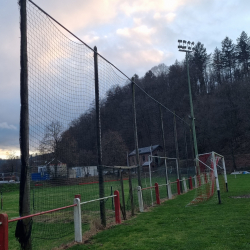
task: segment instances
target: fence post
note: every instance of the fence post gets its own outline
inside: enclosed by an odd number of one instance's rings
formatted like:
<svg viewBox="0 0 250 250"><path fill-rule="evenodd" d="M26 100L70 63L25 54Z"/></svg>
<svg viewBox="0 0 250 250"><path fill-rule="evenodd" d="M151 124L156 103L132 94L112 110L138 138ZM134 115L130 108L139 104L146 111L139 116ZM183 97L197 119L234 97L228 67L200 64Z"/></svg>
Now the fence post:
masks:
<svg viewBox="0 0 250 250"><path fill-rule="evenodd" d="M172 199L172 195L171 186L171 182L168 182L167 186L168 188L168 198L171 199Z"/></svg>
<svg viewBox="0 0 250 250"><path fill-rule="evenodd" d="M121 223L120 208L120 201L119 192L120 191L116 190L114 192L115 198L114 196L115 210L115 216L116 224L120 224Z"/></svg>
<svg viewBox="0 0 250 250"><path fill-rule="evenodd" d="M78 242L82 242L82 226L81 213L81 209L80 200L79 198L75 198L73 203L78 205L74 207L74 225L75 237L75 241Z"/></svg>
<svg viewBox="0 0 250 250"><path fill-rule="evenodd" d="M130 196L131 210L131 215L134 216L134 204L133 195L132 180L131 173L131 169L127 170L129 171L129 192Z"/></svg>
<svg viewBox="0 0 250 250"><path fill-rule="evenodd" d="M201 184L204 185L205 183L204 174L200 175L201 177Z"/></svg>
<svg viewBox="0 0 250 250"><path fill-rule="evenodd" d="M122 204L121 208L122 210L123 220L126 220L126 214L125 199L124 192L123 177L122 171L123 170L119 169L120 175L120 181L122 196Z"/></svg>
<svg viewBox="0 0 250 250"><path fill-rule="evenodd" d="M0 214L0 249L3 250L8 250L8 215L6 214Z"/></svg>
<svg viewBox="0 0 250 250"><path fill-rule="evenodd" d="M160 205L160 200L159 187L158 183L155 183L155 189L156 199L156 203Z"/></svg>
<svg viewBox="0 0 250 250"><path fill-rule="evenodd" d="M181 180L177 179L177 187L178 195L180 195L181 194L180 189L180 181Z"/></svg>
<svg viewBox="0 0 250 250"><path fill-rule="evenodd" d="M189 178L190 190L194 189L193 188L192 177L190 176Z"/></svg>
<svg viewBox="0 0 250 250"><path fill-rule="evenodd" d="M195 188L199 187L198 186L197 179L197 175L194 176L195 184Z"/></svg>
<svg viewBox="0 0 250 250"><path fill-rule="evenodd" d="M144 212L144 208L142 195L142 191L140 186L137 187L138 194L138 198L139 208L140 212Z"/></svg>
<svg viewBox="0 0 250 250"><path fill-rule="evenodd" d="M187 192L187 188L186 181L185 177L182 178L184 190L185 194Z"/></svg>
<svg viewBox="0 0 250 250"><path fill-rule="evenodd" d="M3 203L2 190L1 193L1 210L3 210Z"/></svg>
<svg viewBox="0 0 250 250"><path fill-rule="evenodd" d="M80 194L76 194L75 197L75 198L79 198L80 202L81 200L81 195Z"/></svg>

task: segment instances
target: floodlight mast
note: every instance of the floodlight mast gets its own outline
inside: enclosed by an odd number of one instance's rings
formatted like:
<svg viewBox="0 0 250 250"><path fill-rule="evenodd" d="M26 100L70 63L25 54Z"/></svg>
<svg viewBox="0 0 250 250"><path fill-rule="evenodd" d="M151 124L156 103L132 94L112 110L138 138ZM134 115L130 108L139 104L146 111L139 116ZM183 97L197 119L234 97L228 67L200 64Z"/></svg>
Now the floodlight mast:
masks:
<svg viewBox="0 0 250 250"><path fill-rule="evenodd" d="M183 52L187 52L186 53L187 71L188 79L189 95L190 101L191 117L192 121L192 126L193 138L195 154L195 158L198 158L198 151L196 134L195 125L195 120L193 108L192 94L190 81L189 70L189 53L193 52L194 50L194 42L187 41L183 40L178 40L179 45L178 46L179 51ZM198 175L200 175L199 163L196 159L196 170Z"/></svg>

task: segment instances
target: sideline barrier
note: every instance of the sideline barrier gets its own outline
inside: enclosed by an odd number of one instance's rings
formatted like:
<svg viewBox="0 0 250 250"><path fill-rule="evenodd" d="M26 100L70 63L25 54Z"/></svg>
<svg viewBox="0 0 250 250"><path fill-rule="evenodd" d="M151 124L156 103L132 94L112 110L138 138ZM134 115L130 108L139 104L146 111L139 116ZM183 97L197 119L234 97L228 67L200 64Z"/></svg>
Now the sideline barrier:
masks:
<svg viewBox="0 0 250 250"><path fill-rule="evenodd" d="M8 215L6 214L0 214L0 249L3 250L8 250Z"/></svg>
<svg viewBox="0 0 250 250"><path fill-rule="evenodd" d="M120 204L119 191L115 190L113 195L93 200L82 202L80 201L81 197L80 195L75 195L74 202L74 204L67 206L54 209L25 216L16 218L11 220L8 220L8 215L6 214L0 214L0 250L8 250L8 225L9 223L29 218L59 211L67 208L74 207L74 227L75 241L81 243L82 241L82 230L81 209L81 205L92 202L106 199L111 197L115 199L115 218L116 224L120 224L121 222L120 209Z"/></svg>
<svg viewBox="0 0 250 250"><path fill-rule="evenodd" d="M169 180L167 184L161 184L155 183L155 185L150 187L142 188L139 185L137 188L138 198L139 210L140 212L144 212L144 204L142 192L144 190L150 189L151 191L152 207L153 205L153 203L152 190L154 187L155 191L156 204L160 204L160 196L159 187L163 186L167 186L167 190L168 194L167 193L168 199L172 199L173 195L172 193L171 186L173 184L175 185L177 189L177 193L175 194L180 195L181 193L181 185L183 185L184 194L185 193L194 189L193 182L194 179L195 183L195 188L197 188L198 184L197 178L196 176L192 177L191 176L187 178L184 178L183 176L182 180L177 179L177 180L173 182L169 182Z"/></svg>
<svg viewBox="0 0 250 250"><path fill-rule="evenodd" d="M177 179L177 187L178 195L182 194L181 193L180 186L180 181L181 180Z"/></svg>

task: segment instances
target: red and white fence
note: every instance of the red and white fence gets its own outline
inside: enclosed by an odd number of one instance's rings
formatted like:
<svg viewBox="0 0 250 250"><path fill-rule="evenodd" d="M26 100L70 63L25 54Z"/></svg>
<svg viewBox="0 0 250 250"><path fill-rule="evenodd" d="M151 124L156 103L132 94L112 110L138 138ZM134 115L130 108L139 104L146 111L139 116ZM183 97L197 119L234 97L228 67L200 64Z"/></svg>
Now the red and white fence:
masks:
<svg viewBox="0 0 250 250"><path fill-rule="evenodd" d="M159 187L163 186L167 186L168 195L168 199L172 199L173 195L171 186L174 185L176 185L177 189L177 194L180 195L181 193L181 184L182 182L183 189L183 193L189 192L187 191L189 190L193 190L193 178L195 181L195 187L197 187L197 180L196 176L192 177L191 176L188 178L184 178L183 176L182 180L177 179L175 182L169 182L166 184L161 184L155 183L155 185L150 187L142 188L139 185L137 188L138 197L139 209L140 212L144 212L143 192L145 190L150 190L151 192L151 196L152 206L153 204L153 190L155 190L155 194L156 204L160 204L160 196ZM189 187L188 189L187 185L187 181L188 181Z"/></svg>
<svg viewBox="0 0 250 250"><path fill-rule="evenodd" d="M8 224L17 221L42 215L55 212L72 207L74 207L74 227L75 241L78 242L82 242L82 230L81 209L81 205L110 198L114 198L115 212L115 220L116 224L121 224L120 204L119 191L115 190L113 195L101 198L88 201L81 202L80 199L80 195L75 195L74 202L74 204L67 206L54 209L25 216L9 220L7 214L0 214L0 249L3 250L8 250Z"/></svg>

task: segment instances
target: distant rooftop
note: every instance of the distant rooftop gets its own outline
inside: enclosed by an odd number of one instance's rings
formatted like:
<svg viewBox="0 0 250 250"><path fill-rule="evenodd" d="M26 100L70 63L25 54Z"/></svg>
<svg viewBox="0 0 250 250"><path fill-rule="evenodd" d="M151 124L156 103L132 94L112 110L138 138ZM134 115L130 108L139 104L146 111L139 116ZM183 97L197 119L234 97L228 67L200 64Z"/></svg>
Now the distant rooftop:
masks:
<svg viewBox="0 0 250 250"><path fill-rule="evenodd" d="M140 148L138 149L139 153L139 155L142 154L146 154L151 153L152 150L152 152L155 151L158 147L162 148L161 147L160 145L153 145L155 146L151 146ZM136 154L136 150L134 150L128 155L131 156L132 156Z"/></svg>

